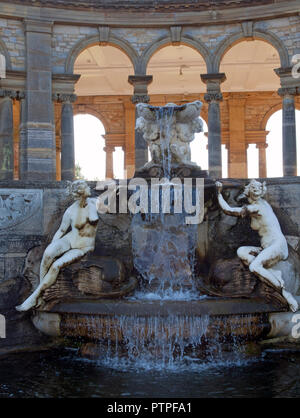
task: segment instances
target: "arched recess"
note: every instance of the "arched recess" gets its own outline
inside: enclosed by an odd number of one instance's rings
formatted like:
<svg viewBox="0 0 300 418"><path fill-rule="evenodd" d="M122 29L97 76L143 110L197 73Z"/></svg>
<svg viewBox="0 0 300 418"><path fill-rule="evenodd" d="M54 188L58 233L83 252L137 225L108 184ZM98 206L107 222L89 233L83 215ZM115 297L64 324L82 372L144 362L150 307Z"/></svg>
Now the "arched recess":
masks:
<svg viewBox="0 0 300 418"><path fill-rule="evenodd" d="M270 109L269 110L264 116L261 122L261 128L262 130L266 130L267 124L272 115L278 111L282 109L282 103L278 103ZM300 103L295 103L295 108L296 110L300 110Z"/></svg>
<svg viewBox="0 0 300 418"><path fill-rule="evenodd" d="M69 53L65 63L65 72L68 74L72 74L74 71L74 65L77 58L80 54L82 52L86 49L92 46L100 44L99 40L99 36L92 36L79 41L74 45L74 46ZM139 67L140 60L136 52L129 43L113 35L110 35L107 44L117 48L127 55L135 69Z"/></svg>
<svg viewBox="0 0 300 418"><path fill-rule="evenodd" d="M81 173L86 180L101 180L105 178L106 163L105 142L104 136L106 132L105 127L101 119L96 115L91 113L88 111L77 113L74 117L74 124L75 138L74 142L75 148L75 167L78 171L79 166L81 169Z"/></svg>
<svg viewBox="0 0 300 418"><path fill-rule="evenodd" d="M285 46L279 37L272 33L258 30L254 30L252 40L260 40L268 43L272 45L277 51L280 57L281 67L289 67L289 55L287 50ZM213 61L212 65L213 69L212 72L217 73L219 72L221 62L223 57L229 49L238 43L249 40L249 38L246 38L243 32L239 32L224 39L220 44L215 52Z"/></svg>
<svg viewBox="0 0 300 418"><path fill-rule="evenodd" d="M150 45L148 47L144 52L141 57L141 61L142 69L141 67L142 74L146 74L148 64L152 56L161 49L167 46L173 46L172 41L170 36L166 36L159 39L154 42ZM210 72L212 69L212 57L210 52L208 48L201 42L193 38L186 35L183 35L181 38L180 44L190 47L197 51L202 57L206 64L207 72Z"/></svg>
<svg viewBox="0 0 300 418"><path fill-rule="evenodd" d="M10 55L8 50L4 41L0 38L0 54L1 54L5 57L6 65L6 70L10 70L12 69Z"/></svg>
<svg viewBox="0 0 300 418"><path fill-rule="evenodd" d="M82 115L88 114L94 116L98 119L100 120L104 127L106 133L109 132L109 122L106 118L105 115L91 107L86 105L84 106L84 110L80 110L80 107L76 105L74 105L74 117L81 114Z"/></svg>
<svg viewBox="0 0 300 418"><path fill-rule="evenodd" d="M274 106L270 111L268 115L269 117L266 123L266 129L269 133L266 139L268 146L266 150L267 172L267 177L280 177L283 175L282 142L282 107ZM297 149L297 166L298 176L300 173L300 104L296 103L296 109L295 115L296 121L296 127Z"/></svg>
<svg viewBox="0 0 300 418"><path fill-rule="evenodd" d="M178 45L164 44L152 54L147 66L147 74L153 76L153 82L149 85L148 89L152 102L161 105L165 102L175 102L178 104L189 101L199 100L199 95L207 93L205 84L201 81L200 74L206 73L207 69L207 65L201 54L189 45L181 43Z"/></svg>

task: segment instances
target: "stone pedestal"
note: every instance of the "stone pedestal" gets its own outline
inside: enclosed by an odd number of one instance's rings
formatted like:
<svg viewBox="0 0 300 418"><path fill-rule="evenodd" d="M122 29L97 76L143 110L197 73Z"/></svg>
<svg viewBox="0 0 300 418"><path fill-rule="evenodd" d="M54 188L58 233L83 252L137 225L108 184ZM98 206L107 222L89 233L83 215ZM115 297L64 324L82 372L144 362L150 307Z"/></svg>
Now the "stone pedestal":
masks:
<svg viewBox="0 0 300 418"><path fill-rule="evenodd" d="M150 75L137 75L133 76L129 76L128 81L130 84L134 86L134 94L132 97L132 103L136 105L136 104L141 103L147 103L151 100L148 95L148 85L153 81L153 77ZM142 134L136 131L135 134L135 168L136 170L144 166L148 161L148 147L146 142L143 138Z"/></svg>
<svg viewBox="0 0 300 418"><path fill-rule="evenodd" d="M13 134L13 111L12 92L10 91L1 90L0 93L0 180L12 180L14 172L14 157Z"/></svg>
<svg viewBox="0 0 300 418"><path fill-rule="evenodd" d="M207 84L207 92L204 97L205 101L209 104L208 115L208 148L209 170L209 175L214 178L222 178L222 163L221 140L221 127L220 106L219 104L223 99L220 89L220 84L227 79L224 73L218 74L202 74L201 77L202 81Z"/></svg>

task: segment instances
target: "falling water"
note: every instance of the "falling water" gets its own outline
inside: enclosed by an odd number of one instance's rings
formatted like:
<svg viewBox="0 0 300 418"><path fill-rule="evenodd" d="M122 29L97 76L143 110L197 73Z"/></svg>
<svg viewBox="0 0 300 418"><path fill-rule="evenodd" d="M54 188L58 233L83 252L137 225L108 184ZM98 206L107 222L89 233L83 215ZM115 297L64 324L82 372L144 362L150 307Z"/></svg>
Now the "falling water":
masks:
<svg viewBox="0 0 300 418"><path fill-rule="evenodd" d="M139 369L170 369L177 370L185 368L198 367L217 364L242 364L245 360L245 349L244 340L255 340L259 331L260 325L249 315L234 317L216 317L212 318L207 315L199 316L182 315L156 316L120 315L102 317L95 315L82 316L64 320L63 326L65 334L69 336L81 334L85 338L95 341L97 349L93 353L93 359L96 353L100 363L118 369L132 367ZM241 327L244 331L241 336Z"/></svg>
<svg viewBox="0 0 300 418"><path fill-rule="evenodd" d="M194 280L194 263L195 251L197 240L197 225L186 225L182 214L172 214L170 215L164 215L163 221L160 217L150 219L144 218L140 215L135 215L132 221L132 248L135 268L143 278L143 284L141 290L135 293L134 297L141 299L184 300L192 300L198 298Z"/></svg>

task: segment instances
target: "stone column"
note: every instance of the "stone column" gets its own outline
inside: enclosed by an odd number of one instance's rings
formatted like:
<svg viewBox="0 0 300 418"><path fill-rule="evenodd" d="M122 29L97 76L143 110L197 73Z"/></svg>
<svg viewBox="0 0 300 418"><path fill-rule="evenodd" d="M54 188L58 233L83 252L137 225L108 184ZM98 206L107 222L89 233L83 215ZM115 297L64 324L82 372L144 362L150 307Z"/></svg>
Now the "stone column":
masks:
<svg viewBox="0 0 300 418"><path fill-rule="evenodd" d="M58 94L58 101L62 103L61 112L61 180L66 180L73 181L75 176L75 159L74 136L74 126L73 103L76 101L77 97L75 94Z"/></svg>
<svg viewBox="0 0 300 418"><path fill-rule="evenodd" d="M207 92L204 97L205 101L209 104L208 113L208 149L209 171L209 175L214 178L222 178L222 163L221 140L221 126L220 107L220 103L223 99L220 89L220 84L226 80L226 77L224 73L219 74L202 74L201 77L202 81L207 85Z"/></svg>
<svg viewBox="0 0 300 418"><path fill-rule="evenodd" d="M296 132L295 105L295 96L297 93L297 88L279 88L278 93L282 98L282 141L283 163L283 176L297 176L297 155Z"/></svg>
<svg viewBox="0 0 300 418"><path fill-rule="evenodd" d="M259 177L262 178L266 178L267 176L266 157L266 150L268 146L268 144L266 143L258 143L257 142L256 147L259 151Z"/></svg>
<svg viewBox="0 0 300 418"><path fill-rule="evenodd" d="M148 95L148 86L153 80L153 76L149 75L136 75L132 76L129 76L128 81L134 88L134 93L132 97L132 103L136 105L136 104L141 103L147 103L150 101L150 97ZM144 166L148 161L148 147L146 142L143 138L142 134L136 131L135 132L135 168L136 170Z"/></svg>
<svg viewBox="0 0 300 418"><path fill-rule="evenodd" d="M104 148L105 153L106 151L106 178L108 179L112 179L114 178L113 163L113 152L115 151L115 147L113 146L107 145Z"/></svg>
<svg viewBox="0 0 300 418"><path fill-rule="evenodd" d="M124 167L127 172L127 178L131 178L134 176L135 168L135 125L134 127L135 121L135 109L132 103L128 102L124 102L125 114L125 134L126 132L125 141L125 163Z"/></svg>
<svg viewBox="0 0 300 418"><path fill-rule="evenodd" d="M13 102L12 100L16 97L16 93L14 91L1 89L0 92L0 180L12 180L14 175L14 154L13 131Z"/></svg>
<svg viewBox="0 0 300 418"><path fill-rule="evenodd" d="M299 79L292 77L292 67L281 68L283 67L274 70L277 75L280 79L280 83L281 87L278 91L278 93L282 98L282 142L283 164L283 176L296 176L297 174L296 130L295 107L295 96L300 93L300 84Z"/></svg>
<svg viewBox="0 0 300 418"><path fill-rule="evenodd" d="M25 114L23 110L23 115L26 119L22 121L22 135L23 135L21 147L20 176L21 180L36 180L55 181L56 177L56 161L52 93L52 22L33 20L25 20L26 47L26 72L27 76L26 83L26 87Z"/></svg>

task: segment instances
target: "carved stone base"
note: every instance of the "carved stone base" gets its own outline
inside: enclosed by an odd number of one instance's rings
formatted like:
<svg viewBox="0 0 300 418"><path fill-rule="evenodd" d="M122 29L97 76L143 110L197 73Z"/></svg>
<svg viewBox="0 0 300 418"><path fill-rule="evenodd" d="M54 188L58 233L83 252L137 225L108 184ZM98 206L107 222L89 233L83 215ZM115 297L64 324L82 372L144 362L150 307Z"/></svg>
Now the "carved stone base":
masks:
<svg viewBox="0 0 300 418"><path fill-rule="evenodd" d="M288 310L288 304L281 294L272 287L265 284L258 279L254 274L250 272L248 268L244 266L240 259L237 257L233 259L220 259L211 266L208 278L200 280L197 285L200 291L211 296L237 298L245 297L246 298L260 298L280 309Z"/></svg>
<svg viewBox="0 0 300 418"><path fill-rule="evenodd" d="M137 279L133 277L126 279L124 266L119 260L109 257L97 257L89 256L79 262L71 265L62 270L55 284L44 292L43 297L45 304L42 308L44 310L49 310L57 303L64 301L95 300L105 298L120 298L132 292L137 287Z"/></svg>

